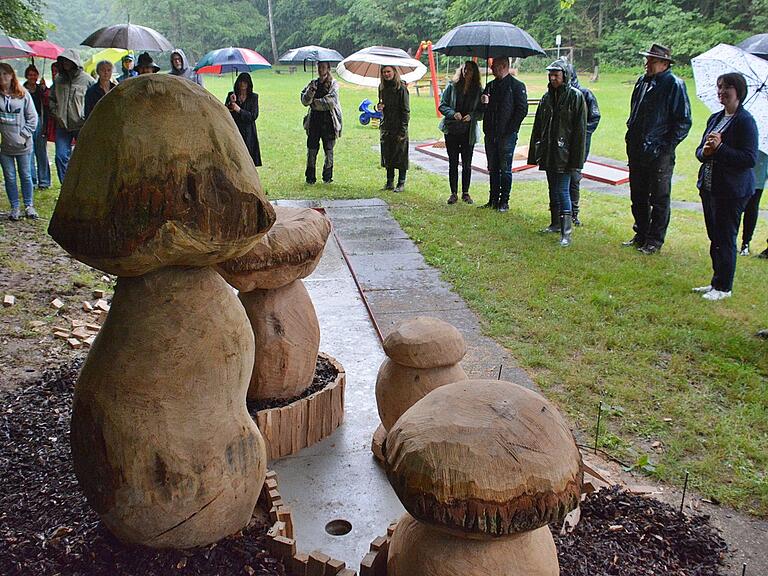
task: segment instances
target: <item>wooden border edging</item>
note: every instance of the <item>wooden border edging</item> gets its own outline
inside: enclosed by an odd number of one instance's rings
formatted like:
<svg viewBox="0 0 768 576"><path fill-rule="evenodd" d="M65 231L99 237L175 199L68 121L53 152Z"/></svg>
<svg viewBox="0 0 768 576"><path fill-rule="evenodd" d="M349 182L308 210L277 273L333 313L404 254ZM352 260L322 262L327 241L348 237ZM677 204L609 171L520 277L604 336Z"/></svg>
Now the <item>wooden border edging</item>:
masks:
<svg viewBox="0 0 768 576"><path fill-rule="evenodd" d="M346 375L344 369L336 359L320 351L319 356L331 363L338 372L334 381L322 389L287 406L262 410L256 413L256 423L265 441L268 459L272 461L295 453L322 440L334 432L343 423L344 403L344 392L346 381Z"/></svg>

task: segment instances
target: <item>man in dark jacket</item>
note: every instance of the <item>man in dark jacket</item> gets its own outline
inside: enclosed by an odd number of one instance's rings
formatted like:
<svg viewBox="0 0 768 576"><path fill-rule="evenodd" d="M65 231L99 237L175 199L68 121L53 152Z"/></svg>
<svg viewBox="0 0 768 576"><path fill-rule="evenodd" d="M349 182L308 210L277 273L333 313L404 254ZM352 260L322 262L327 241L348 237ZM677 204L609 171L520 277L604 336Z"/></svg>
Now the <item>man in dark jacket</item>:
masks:
<svg viewBox="0 0 768 576"><path fill-rule="evenodd" d="M669 49L654 43L648 52L640 52L645 58L645 74L637 80L632 94L630 115L627 124L626 142L630 173L630 189L635 235L623 245L637 247L640 252L648 255L657 253L663 245L670 217L671 180L675 162L675 148L687 136L691 126L691 109L684 82L671 73L670 67L673 62Z"/></svg>
<svg viewBox="0 0 768 576"><path fill-rule="evenodd" d="M592 91L587 88L580 85L575 68L572 64L569 64L570 80L570 85L580 91L584 97L587 115L586 126L586 141L584 162L588 159L590 150L592 134L596 131L601 118L600 112L597 100ZM579 219L580 205L580 183L582 179L582 170L573 170L571 174L570 193L573 225L578 226L582 225Z"/></svg>
<svg viewBox="0 0 768 576"><path fill-rule="evenodd" d="M190 67L186 56L183 50L177 48L171 53L170 60L171 68L168 74L183 77L202 86L204 85L200 74L196 73L192 67Z"/></svg>
<svg viewBox="0 0 768 576"><path fill-rule="evenodd" d="M547 91L542 98L537 110L530 142L528 164L539 164L539 170L546 170L549 192L550 206L559 206L558 224L561 236L559 245L568 246L571 242L572 222L571 201L569 192L571 175L574 170L580 170L583 166L585 154L586 130L586 109L584 97L580 91L570 85L569 70L567 63L561 60L557 60L547 67L549 84Z"/></svg>
<svg viewBox="0 0 768 576"><path fill-rule="evenodd" d="M509 58L498 58L493 60L492 66L493 80L487 84L480 100L479 111L484 114L483 129L490 181L489 202L483 207L490 207L507 213L512 181L512 164L519 128L528 111L527 95L525 85L509 74Z"/></svg>

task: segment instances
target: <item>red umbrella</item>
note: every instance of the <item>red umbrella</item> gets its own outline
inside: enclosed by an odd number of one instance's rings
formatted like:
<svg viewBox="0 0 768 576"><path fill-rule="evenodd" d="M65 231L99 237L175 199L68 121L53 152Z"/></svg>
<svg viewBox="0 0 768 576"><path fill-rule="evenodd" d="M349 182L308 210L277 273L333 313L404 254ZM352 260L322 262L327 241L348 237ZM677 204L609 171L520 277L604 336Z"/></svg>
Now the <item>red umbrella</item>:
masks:
<svg viewBox="0 0 768 576"><path fill-rule="evenodd" d="M27 44L35 51L29 56L55 60L65 49L55 44L46 40L40 41L28 41Z"/></svg>

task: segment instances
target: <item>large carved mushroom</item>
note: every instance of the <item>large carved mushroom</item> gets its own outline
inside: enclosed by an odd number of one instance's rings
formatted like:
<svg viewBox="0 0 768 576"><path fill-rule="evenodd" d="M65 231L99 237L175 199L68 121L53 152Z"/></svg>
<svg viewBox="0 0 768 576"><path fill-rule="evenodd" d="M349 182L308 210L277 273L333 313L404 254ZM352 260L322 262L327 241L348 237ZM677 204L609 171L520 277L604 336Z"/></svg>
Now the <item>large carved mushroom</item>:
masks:
<svg viewBox="0 0 768 576"><path fill-rule="evenodd" d="M239 290L239 297L249 317L255 337L255 350L251 380L248 393L248 400L289 399L300 394L312 383L319 349L320 335L318 319L310 297L301 279L311 274L319 262L331 228L329 219L315 209L275 206L276 223L253 249L243 256L226 261L218 266L219 272L230 284Z"/></svg>
<svg viewBox="0 0 768 576"><path fill-rule="evenodd" d="M414 527L408 519L401 528L410 534L397 536L399 524L389 550L389 567L394 575L413 574L430 576L502 574L506 576L551 576L559 573L554 545L546 524L561 521L567 513L578 505L581 485L581 458L570 430L554 407L537 393L508 382L488 380L470 380L443 386L430 393L405 412L389 432L386 443L387 474L396 493L414 521L429 524L430 528ZM477 555L477 550L488 550L487 563L478 556L474 570L462 572L427 557L426 550L453 549L452 558L458 558L465 547L467 556ZM509 555L513 542L533 547L529 553L519 549L512 557L520 563L498 573L494 568L500 555ZM482 546L471 541L476 539L504 542ZM422 535L427 541L419 541L415 535Z"/></svg>
<svg viewBox="0 0 768 576"><path fill-rule="evenodd" d="M90 351L76 385L70 436L74 469L84 493L107 527L123 541L157 547L188 547L208 544L247 526L265 477L266 456L263 440L244 404L254 344L247 316L231 290L210 265L248 251L271 226L275 214L263 195L251 160L227 109L197 85L166 75L147 75L120 85L100 101L82 130L48 231L72 255L87 264L119 276L110 312Z"/></svg>
<svg viewBox="0 0 768 576"><path fill-rule="evenodd" d="M447 322L432 317L416 317L402 322L384 339L383 347L387 356L379 368L376 386L377 407L384 430L389 430L398 418L416 402L438 387L467 379L466 374L459 363L466 353L466 345L460 332Z"/></svg>

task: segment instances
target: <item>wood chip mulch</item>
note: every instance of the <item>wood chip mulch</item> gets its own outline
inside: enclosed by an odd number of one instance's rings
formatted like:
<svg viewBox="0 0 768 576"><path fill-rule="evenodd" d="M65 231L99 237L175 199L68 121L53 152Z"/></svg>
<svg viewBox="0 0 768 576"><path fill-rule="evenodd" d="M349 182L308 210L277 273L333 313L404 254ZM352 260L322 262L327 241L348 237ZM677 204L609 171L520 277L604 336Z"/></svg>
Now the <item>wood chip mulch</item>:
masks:
<svg viewBox="0 0 768 576"><path fill-rule="evenodd" d="M266 548L267 523L256 519L243 531L210 546L183 551L175 550L162 551L120 544L102 525L80 490L72 468L69 441L69 428L74 385L82 362L78 360L59 369L46 371L40 380L0 397L0 576L56 575L87 576L97 575L144 576L179 575L285 575L284 567Z"/></svg>
<svg viewBox="0 0 768 576"><path fill-rule="evenodd" d="M581 507L581 519L571 534L560 535L560 526L551 526L558 552L562 576L721 576L722 563L727 551L726 543L709 523L709 518L703 515L689 516L680 513L667 504L657 500L632 494L616 486L610 489L604 488L587 496Z"/></svg>

